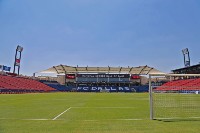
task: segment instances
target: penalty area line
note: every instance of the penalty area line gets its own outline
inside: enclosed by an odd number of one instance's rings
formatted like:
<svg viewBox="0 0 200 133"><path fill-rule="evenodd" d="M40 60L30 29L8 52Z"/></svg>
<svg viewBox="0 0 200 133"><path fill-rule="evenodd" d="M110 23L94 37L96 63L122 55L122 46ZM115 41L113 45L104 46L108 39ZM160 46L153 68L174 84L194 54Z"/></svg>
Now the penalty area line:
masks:
<svg viewBox="0 0 200 133"><path fill-rule="evenodd" d="M54 118L51 120L55 120L65 113L71 109L71 107L70 107L63 112L58 115Z"/></svg>

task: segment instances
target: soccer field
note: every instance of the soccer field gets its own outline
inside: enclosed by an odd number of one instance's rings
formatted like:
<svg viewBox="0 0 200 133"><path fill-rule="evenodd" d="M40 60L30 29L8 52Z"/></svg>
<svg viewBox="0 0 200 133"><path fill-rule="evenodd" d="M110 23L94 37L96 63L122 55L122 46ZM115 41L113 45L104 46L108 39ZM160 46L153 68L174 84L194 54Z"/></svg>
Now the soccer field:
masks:
<svg viewBox="0 0 200 133"><path fill-rule="evenodd" d="M185 119L181 120L149 120L149 95L146 93L46 93L40 94L12 94L0 95L0 133L109 133L162 133L170 133L174 132L189 133L198 133L200 130L200 119L189 120Z"/></svg>

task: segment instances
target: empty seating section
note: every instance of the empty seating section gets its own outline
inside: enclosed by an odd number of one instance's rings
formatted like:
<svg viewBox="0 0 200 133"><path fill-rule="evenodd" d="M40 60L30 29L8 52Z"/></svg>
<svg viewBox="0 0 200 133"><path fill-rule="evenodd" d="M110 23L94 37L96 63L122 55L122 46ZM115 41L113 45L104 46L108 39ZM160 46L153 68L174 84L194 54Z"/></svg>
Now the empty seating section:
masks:
<svg viewBox="0 0 200 133"><path fill-rule="evenodd" d="M156 88L156 90L161 91L168 91L172 90L172 91L187 90L195 90L193 91L198 90L200 90L200 78L196 79L189 79L181 80L171 81L164 84Z"/></svg>
<svg viewBox="0 0 200 133"><path fill-rule="evenodd" d="M63 85L58 85L60 84L55 85L57 84L46 84L49 86L59 91L70 91L71 89L70 88Z"/></svg>
<svg viewBox="0 0 200 133"><path fill-rule="evenodd" d="M55 89L48 86L38 81L30 79L28 79L17 77L6 76L0 75L0 93L7 92L35 92L39 91L37 92L43 92L41 91L45 92L54 91Z"/></svg>
<svg viewBox="0 0 200 133"><path fill-rule="evenodd" d="M59 84L57 81L51 81L41 80L39 81L57 90L58 91L69 91L72 89L69 87L67 87L64 85Z"/></svg>
<svg viewBox="0 0 200 133"><path fill-rule="evenodd" d="M130 87L132 88L134 92L148 92L149 88L149 85L144 85L140 86L134 86Z"/></svg>

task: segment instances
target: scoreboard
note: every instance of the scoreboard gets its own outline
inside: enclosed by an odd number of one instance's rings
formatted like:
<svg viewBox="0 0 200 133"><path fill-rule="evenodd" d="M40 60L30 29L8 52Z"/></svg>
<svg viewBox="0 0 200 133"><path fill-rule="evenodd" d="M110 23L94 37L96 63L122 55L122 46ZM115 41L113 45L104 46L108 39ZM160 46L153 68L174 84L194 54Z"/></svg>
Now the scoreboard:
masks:
<svg viewBox="0 0 200 133"><path fill-rule="evenodd" d="M130 79L130 74L77 74L76 79L79 82L128 82Z"/></svg>
<svg viewBox="0 0 200 133"><path fill-rule="evenodd" d="M73 74L67 74L66 77L66 79L73 79L78 82L89 82L87 83L94 82L129 82L131 80L135 80L140 79L140 76L139 75L123 74L75 74L77 75Z"/></svg>
<svg viewBox="0 0 200 133"><path fill-rule="evenodd" d="M84 78L130 78L130 74L77 74L77 77Z"/></svg>

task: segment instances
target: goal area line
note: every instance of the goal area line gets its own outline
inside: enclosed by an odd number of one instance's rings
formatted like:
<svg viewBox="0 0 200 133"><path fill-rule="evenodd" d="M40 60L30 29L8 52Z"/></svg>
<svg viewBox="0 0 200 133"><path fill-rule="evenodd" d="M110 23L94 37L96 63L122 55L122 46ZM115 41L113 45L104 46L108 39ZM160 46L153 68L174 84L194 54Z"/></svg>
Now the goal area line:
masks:
<svg viewBox="0 0 200 133"><path fill-rule="evenodd" d="M154 118L153 120L161 121L166 122L170 122L183 121L200 121L200 117L189 117L185 118L179 117L176 117L172 118Z"/></svg>
<svg viewBox="0 0 200 133"><path fill-rule="evenodd" d="M64 114L72 110L73 109L133 109L137 107L70 107L68 108L59 114L50 119L42 118L26 118L28 119L24 118L0 118L0 120L20 120L35 121L63 121L68 119L59 119L59 117L60 117ZM92 121L133 121L148 120L148 119L132 118L118 118L114 119L101 119L103 120L99 119L101 120L94 119L90 120L91 119L77 120L73 120L76 121L89 121L87 122Z"/></svg>
<svg viewBox="0 0 200 133"><path fill-rule="evenodd" d="M68 108L64 111L59 114L52 119L52 120L56 120L57 119L65 113L69 111L74 108L75 109L82 108L86 108L91 109L89 108L94 109L123 109L136 108L134 107L70 107Z"/></svg>
<svg viewBox="0 0 200 133"><path fill-rule="evenodd" d="M101 120L90 119L76 120L72 120L75 121L82 121L91 122L106 121L136 121L149 120L147 119L142 119L134 118L136 119L132 118L134 119L99 119ZM32 121L64 121L68 119L54 119L56 120L50 119L27 119L13 118L0 118L0 120L17 120Z"/></svg>

